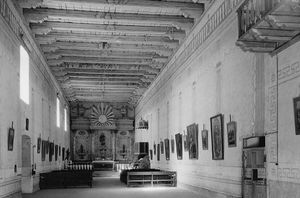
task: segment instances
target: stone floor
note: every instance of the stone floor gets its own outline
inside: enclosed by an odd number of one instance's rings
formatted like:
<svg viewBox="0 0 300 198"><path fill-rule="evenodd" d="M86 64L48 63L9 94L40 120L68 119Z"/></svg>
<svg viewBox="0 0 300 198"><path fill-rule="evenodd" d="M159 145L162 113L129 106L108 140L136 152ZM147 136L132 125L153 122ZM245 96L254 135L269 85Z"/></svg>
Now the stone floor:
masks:
<svg viewBox="0 0 300 198"><path fill-rule="evenodd" d="M180 188L168 187L148 187L144 188L138 187L127 188L125 184L121 183L118 177L93 177L93 188L77 188L57 189L41 190L33 194L24 194L22 198L135 198L195 198L199 198L199 195Z"/></svg>

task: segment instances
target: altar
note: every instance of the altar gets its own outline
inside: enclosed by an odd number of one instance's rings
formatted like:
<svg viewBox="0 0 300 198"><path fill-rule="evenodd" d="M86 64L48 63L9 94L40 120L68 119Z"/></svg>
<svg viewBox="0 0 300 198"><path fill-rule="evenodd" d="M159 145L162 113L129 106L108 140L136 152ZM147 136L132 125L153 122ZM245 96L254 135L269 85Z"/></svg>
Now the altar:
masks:
<svg viewBox="0 0 300 198"><path fill-rule="evenodd" d="M90 104L85 108L84 112L77 108L77 116L72 116L72 126L71 124L72 131L71 136L72 156L72 160L79 161L92 161L95 169L108 169L112 170L114 167L114 161L132 160L133 156L134 133L133 118L129 118L127 114L118 113L110 104L101 103L99 104Z"/></svg>
<svg viewBox="0 0 300 198"><path fill-rule="evenodd" d="M115 166L115 164L114 166L115 162L111 160L95 160L93 161L92 162L94 171L113 171Z"/></svg>

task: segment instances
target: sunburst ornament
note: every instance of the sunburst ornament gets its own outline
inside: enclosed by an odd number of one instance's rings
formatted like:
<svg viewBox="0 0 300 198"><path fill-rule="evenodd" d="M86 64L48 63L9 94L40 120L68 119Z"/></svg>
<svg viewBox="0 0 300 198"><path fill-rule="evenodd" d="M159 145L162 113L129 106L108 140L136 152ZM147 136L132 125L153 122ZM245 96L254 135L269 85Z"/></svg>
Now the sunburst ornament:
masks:
<svg viewBox="0 0 300 198"><path fill-rule="evenodd" d="M100 126L102 127L109 126L113 125L114 119L114 115L112 109L112 107L108 105L104 105L104 103L101 103L96 106L94 106L92 107L92 111L90 115L91 117L91 123L95 126Z"/></svg>

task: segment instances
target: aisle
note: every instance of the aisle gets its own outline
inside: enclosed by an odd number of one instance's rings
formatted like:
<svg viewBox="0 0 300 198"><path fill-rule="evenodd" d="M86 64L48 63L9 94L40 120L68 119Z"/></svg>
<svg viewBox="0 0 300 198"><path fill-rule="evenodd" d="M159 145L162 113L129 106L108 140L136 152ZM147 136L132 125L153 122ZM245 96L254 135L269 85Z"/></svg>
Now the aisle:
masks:
<svg viewBox="0 0 300 198"><path fill-rule="evenodd" d="M179 188L162 187L146 188L127 188L125 184L121 183L118 178L114 177L110 178L106 177L105 178L101 177L93 177L93 188L78 188L56 189L42 190L37 192L33 194L27 194L22 196L25 198L121 198L167 198L199 198L199 195L193 193Z"/></svg>

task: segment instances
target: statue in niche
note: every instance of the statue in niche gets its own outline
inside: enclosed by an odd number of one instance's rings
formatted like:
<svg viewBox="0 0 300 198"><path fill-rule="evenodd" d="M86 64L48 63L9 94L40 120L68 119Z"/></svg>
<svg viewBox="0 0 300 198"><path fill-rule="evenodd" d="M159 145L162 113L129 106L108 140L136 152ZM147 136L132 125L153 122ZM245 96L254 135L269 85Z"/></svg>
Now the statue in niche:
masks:
<svg viewBox="0 0 300 198"><path fill-rule="evenodd" d="M120 108L120 112L122 116L122 118L123 118L127 116L127 107L126 106L122 106L121 110Z"/></svg>
<svg viewBox="0 0 300 198"><path fill-rule="evenodd" d="M100 155L101 159L105 159L106 157L106 150L107 152L106 145L106 141L105 143L106 138L104 134L101 134L99 138L100 146Z"/></svg>
<svg viewBox="0 0 300 198"><path fill-rule="evenodd" d="M84 157L86 154L83 144L82 146L82 143L77 151L78 156L79 154L80 159L84 159Z"/></svg>

